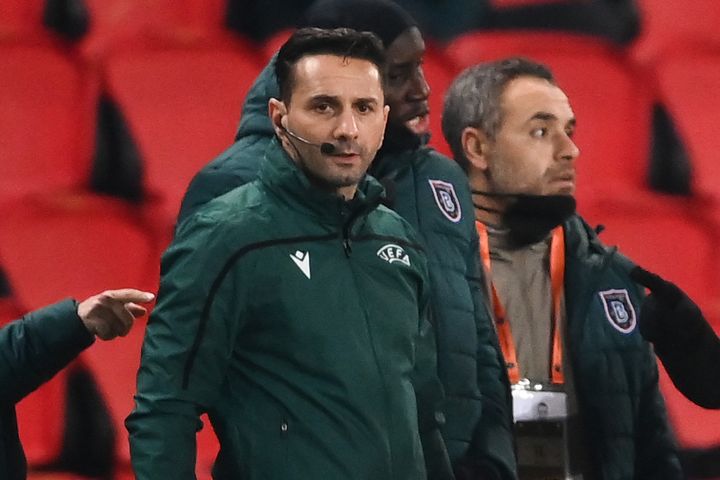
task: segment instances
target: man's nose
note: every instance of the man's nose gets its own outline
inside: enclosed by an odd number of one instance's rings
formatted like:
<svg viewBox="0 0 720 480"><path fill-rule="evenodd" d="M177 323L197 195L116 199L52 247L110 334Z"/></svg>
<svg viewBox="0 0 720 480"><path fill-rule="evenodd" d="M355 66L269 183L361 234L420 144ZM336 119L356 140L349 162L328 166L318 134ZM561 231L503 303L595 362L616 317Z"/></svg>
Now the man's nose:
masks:
<svg viewBox="0 0 720 480"><path fill-rule="evenodd" d="M408 93L409 99L415 101L422 101L428 99L430 92L430 87L426 80L422 67L418 67L414 73Z"/></svg>
<svg viewBox="0 0 720 480"><path fill-rule="evenodd" d="M578 158L580 151L573 139L569 135L564 134L561 139L560 144L558 147L559 158L570 161Z"/></svg>
<svg viewBox="0 0 720 480"><path fill-rule="evenodd" d="M352 109L347 109L338 117L338 121L334 133L335 137L339 139L356 139L359 133L357 120Z"/></svg>

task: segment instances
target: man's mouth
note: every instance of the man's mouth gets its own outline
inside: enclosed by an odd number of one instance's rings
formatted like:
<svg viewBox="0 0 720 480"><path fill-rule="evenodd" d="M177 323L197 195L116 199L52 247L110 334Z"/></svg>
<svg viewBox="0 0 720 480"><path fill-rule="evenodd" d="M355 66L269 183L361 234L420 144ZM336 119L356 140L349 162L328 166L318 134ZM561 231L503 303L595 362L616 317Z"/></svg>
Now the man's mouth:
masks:
<svg viewBox="0 0 720 480"><path fill-rule="evenodd" d="M404 125L412 132L417 135L423 135L429 133L430 127L429 117L429 113L425 112L410 119L404 122Z"/></svg>
<svg viewBox="0 0 720 480"><path fill-rule="evenodd" d="M350 151L346 152L342 152L333 153L331 156L339 163L353 163L359 160L360 156L358 153Z"/></svg>

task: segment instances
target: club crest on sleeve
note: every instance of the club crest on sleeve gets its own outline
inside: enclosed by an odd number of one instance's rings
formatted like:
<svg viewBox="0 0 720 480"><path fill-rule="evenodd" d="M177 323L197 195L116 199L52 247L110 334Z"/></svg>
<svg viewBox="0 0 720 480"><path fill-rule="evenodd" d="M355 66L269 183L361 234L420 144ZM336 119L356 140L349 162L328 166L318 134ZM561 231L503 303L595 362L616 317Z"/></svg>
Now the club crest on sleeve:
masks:
<svg viewBox="0 0 720 480"><path fill-rule="evenodd" d="M623 333L629 333L634 330L637 322L636 318L636 314L628 293L627 289L614 289L599 292L607 318L610 323L614 328Z"/></svg>
<svg viewBox="0 0 720 480"><path fill-rule="evenodd" d="M434 180L430 179L429 181L436 204L445 217L455 223L460 222L462 214L461 209L453 184L439 180Z"/></svg>

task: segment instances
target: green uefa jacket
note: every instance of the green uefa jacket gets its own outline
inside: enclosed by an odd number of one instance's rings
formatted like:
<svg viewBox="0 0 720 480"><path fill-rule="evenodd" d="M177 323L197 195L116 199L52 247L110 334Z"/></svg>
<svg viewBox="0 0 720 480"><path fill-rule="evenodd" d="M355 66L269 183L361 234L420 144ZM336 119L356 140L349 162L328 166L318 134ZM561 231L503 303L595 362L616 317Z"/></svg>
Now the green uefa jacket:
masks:
<svg viewBox="0 0 720 480"><path fill-rule="evenodd" d="M634 264L614 250L603 246L594 233L578 216L565 223L566 251L565 295L568 324L566 341L572 361L580 415L583 421L585 440L598 480L678 480L683 478L676 450L674 436L669 427L663 399L659 391L656 361L649 344L641 338L637 322L644 291L627 276Z"/></svg>
<svg viewBox="0 0 720 480"><path fill-rule="evenodd" d="M473 206L465 175L455 162L426 146L399 154L380 153L371 167L370 173L391 188L391 208L397 212L419 233L428 258L431 281L431 309L437 334L439 372L446 396L444 439L453 464L481 465L483 470L493 470L504 480L516 478L509 385L487 305L478 255L478 240L474 225ZM271 63L260 75L248 94L235 143L200 171L192 181L184 198L178 220L179 225L202 205L232 189L253 180L257 174L262 153L275 134L266 112L268 99L279 95Z"/></svg>
<svg viewBox="0 0 720 480"><path fill-rule="evenodd" d="M94 338L83 325L76 313L77 307L73 301L67 300L28 314L24 317L0 329L0 477L4 480L24 480L26 476L26 461L18 434L14 405L58 372L76 357L82 351L93 343Z"/></svg>
<svg viewBox="0 0 720 480"><path fill-rule="evenodd" d="M313 188L275 140L269 145L258 179L211 202L181 224L174 242L163 257L159 300L149 322L142 352L135 409L127 419L133 465L138 479L194 479L195 432L200 426L198 415L207 412L222 447L213 472L216 479L265 479L422 480L427 478L419 432L425 407L416 404L415 387L422 391L426 385L413 372L419 362L434 361L435 344L426 342L427 277L426 259L411 228L397 214L379 205L383 188L368 176L350 203ZM422 365L422 373L434 374L432 366Z"/></svg>

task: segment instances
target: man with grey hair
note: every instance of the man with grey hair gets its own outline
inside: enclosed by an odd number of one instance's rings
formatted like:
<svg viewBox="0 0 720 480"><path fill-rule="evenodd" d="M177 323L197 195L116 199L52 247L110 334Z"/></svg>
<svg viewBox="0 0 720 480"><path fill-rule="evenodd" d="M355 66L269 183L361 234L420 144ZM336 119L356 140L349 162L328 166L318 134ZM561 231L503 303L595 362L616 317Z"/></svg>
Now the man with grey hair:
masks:
<svg viewBox="0 0 720 480"><path fill-rule="evenodd" d="M567 97L547 67L525 59L513 58L467 68L453 83L446 94L442 129L456 159L467 173L473 193L476 220L489 297L513 390L519 478L627 479L683 479L658 382L658 371L649 345L639 333L637 315L645 293L630 273L636 266L612 249L603 246L594 232L575 212L575 164L580 151L573 141L576 119Z"/></svg>

